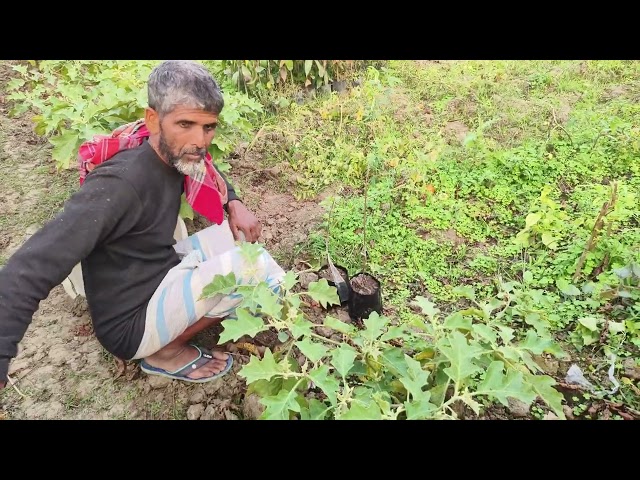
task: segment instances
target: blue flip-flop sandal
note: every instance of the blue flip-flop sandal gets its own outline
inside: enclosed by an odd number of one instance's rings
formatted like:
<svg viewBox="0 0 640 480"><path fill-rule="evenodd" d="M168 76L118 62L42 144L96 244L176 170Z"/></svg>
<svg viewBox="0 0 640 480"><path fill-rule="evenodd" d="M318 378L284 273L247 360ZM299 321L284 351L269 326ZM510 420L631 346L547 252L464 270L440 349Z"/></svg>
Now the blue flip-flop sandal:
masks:
<svg viewBox="0 0 640 480"><path fill-rule="evenodd" d="M194 383L203 383L211 381L224 376L231 368L233 364L232 354L228 354L227 362L224 370L212 376L196 379L189 378L187 375L192 372L205 365L214 358L210 351L195 345L191 345L198 350L199 354L197 358L177 370L170 372L160 368L154 367L149 364L143 359L140 363L141 370L148 374L162 376L173 379Z"/></svg>

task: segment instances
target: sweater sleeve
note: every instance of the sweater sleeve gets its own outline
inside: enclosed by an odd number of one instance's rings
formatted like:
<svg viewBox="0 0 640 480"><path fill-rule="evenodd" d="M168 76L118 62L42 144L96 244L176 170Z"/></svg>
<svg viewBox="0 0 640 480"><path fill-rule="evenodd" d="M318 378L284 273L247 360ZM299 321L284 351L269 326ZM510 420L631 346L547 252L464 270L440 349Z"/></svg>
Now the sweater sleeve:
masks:
<svg viewBox="0 0 640 480"><path fill-rule="evenodd" d="M125 180L103 169L101 173L95 173L88 176L83 186L66 202L62 211L25 242L0 271L0 382L6 382L9 363L17 354L19 344L22 340L41 301L47 298L51 290L67 277L75 265L85 259L96 246L112 237L134 222L141 210L140 201L133 187Z"/></svg>

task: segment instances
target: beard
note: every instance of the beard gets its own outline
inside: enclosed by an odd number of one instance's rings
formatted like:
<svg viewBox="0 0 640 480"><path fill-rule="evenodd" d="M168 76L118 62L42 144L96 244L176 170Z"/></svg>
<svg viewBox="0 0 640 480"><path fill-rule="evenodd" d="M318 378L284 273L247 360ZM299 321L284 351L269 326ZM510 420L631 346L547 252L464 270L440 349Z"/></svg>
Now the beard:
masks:
<svg viewBox="0 0 640 480"><path fill-rule="evenodd" d="M196 177L205 175L206 171L205 163L206 149L200 149L194 148L188 149L184 148L176 155L167 142L161 129L160 133L159 144L160 153L165 157L169 164L185 176ZM200 155L200 160L189 160L184 158L185 154Z"/></svg>

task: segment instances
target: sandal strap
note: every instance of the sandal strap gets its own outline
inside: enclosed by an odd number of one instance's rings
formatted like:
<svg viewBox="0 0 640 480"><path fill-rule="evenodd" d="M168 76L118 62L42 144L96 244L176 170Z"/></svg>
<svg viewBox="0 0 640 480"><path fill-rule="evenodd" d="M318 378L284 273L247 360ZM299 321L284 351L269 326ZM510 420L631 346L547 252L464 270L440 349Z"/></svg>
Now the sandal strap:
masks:
<svg viewBox="0 0 640 480"><path fill-rule="evenodd" d="M199 352L199 356L195 359L191 361L176 371L168 372L172 375L185 376L210 362L214 358L211 353L195 345L193 345Z"/></svg>

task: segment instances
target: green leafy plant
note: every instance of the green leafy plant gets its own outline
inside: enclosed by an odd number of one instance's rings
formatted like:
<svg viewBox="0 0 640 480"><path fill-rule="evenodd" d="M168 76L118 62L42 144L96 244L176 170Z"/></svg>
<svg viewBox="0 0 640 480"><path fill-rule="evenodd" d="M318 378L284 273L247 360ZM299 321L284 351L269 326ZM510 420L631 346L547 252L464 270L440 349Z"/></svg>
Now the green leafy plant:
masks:
<svg viewBox="0 0 640 480"><path fill-rule="evenodd" d="M516 338L513 330L504 320L505 311L513 301L508 298L494 298L477 302L473 288L458 289L475 306L445 315L424 297L418 297L415 302L423 314L408 323L394 325L390 318L373 313L365 320L362 330L328 315L321 325L312 323L304 313L305 298L312 299L325 307L340 303L336 291L325 279L310 283L308 290L293 292L297 282L294 272L288 272L281 283L282 290L279 296L263 282L256 285L237 285L235 275L218 276L203 290L203 297L224 294L240 295L243 299L237 309L237 319L225 319L219 342L237 341L245 335L251 337L268 329L276 331L283 344L274 350L267 349L263 358L254 357L239 371L248 383L248 393L257 393L265 407L263 419L404 419L459 418L458 407L465 404L477 415L494 400L508 406L509 397L531 404L538 396L549 405L557 415L563 417L562 396L553 387L555 382L550 376L542 375L532 356L548 352L563 355L552 340L541 336L530 328L523 338ZM329 338L315 332L319 326L334 332Z"/></svg>
<svg viewBox="0 0 640 480"><path fill-rule="evenodd" d="M143 118L147 100L146 81L151 70L158 62L154 61L108 61L102 62L80 61L44 61L37 63L32 61L29 65L14 65L13 69L21 75L6 86L11 93L6 97L16 103L10 114L19 115L30 109L37 113L33 118L36 134L48 137L53 147L52 156L58 168L74 168L79 145L97 134L106 134L123 124ZM213 159L226 171L229 166L222 161L235 149L238 141L250 138L254 122L263 110L259 103L239 92L225 92L225 107L220 117L220 127L210 149Z"/></svg>

